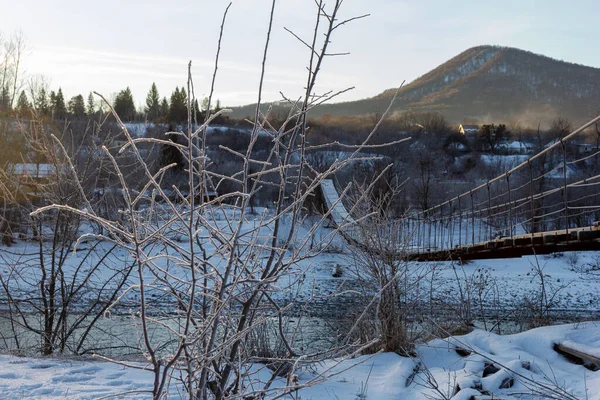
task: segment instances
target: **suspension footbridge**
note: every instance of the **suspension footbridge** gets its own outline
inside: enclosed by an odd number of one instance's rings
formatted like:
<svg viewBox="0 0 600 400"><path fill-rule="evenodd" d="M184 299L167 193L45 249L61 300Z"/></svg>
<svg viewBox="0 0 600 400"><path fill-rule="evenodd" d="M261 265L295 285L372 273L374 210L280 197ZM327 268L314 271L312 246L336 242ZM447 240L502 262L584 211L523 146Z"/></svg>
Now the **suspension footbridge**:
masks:
<svg viewBox="0 0 600 400"><path fill-rule="evenodd" d="M344 207L346 190L340 195L332 180L322 181L321 189L333 223L338 226L341 234L353 244L371 251L383 251L412 259L425 261L430 260L498 258L519 257L525 255L577 250L600 250L600 132L595 145L590 143L590 136L585 130L600 122L599 116L569 134L542 145L540 150L534 155L526 157L517 165L459 195L450 198L423 211L406 213L403 217L383 222L353 217L353 206Z"/></svg>

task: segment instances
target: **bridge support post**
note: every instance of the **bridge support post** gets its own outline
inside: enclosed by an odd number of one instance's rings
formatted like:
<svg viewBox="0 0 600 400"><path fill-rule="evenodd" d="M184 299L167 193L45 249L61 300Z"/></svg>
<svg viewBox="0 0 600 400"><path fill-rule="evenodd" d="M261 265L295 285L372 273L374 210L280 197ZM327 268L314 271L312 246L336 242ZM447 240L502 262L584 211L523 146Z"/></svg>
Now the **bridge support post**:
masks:
<svg viewBox="0 0 600 400"><path fill-rule="evenodd" d="M511 194L510 177L510 173L507 173L506 177L508 193L509 216L509 225L510 235L511 241L513 238L513 211L511 199Z"/></svg>
<svg viewBox="0 0 600 400"><path fill-rule="evenodd" d="M531 235L533 239L535 232L535 217L534 196L533 175L533 168L531 164L531 159L526 160L528 163L530 175L530 198L531 220Z"/></svg>
<svg viewBox="0 0 600 400"><path fill-rule="evenodd" d="M462 212L460 200L460 195L458 198L458 203L459 219L459 223L458 221L459 227L459 234L458 238L459 242L457 246L462 247Z"/></svg>
<svg viewBox="0 0 600 400"><path fill-rule="evenodd" d="M453 213L452 200L450 200L449 203L450 212L449 215L448 225L449 243L450 249L454 248L454 220Z"/></svg>
<svg viewBox="0 0 600 400"><path fill-rule="evenodd" d="M443 249L444 245L443 238L444 240L444 229L443 231L444 225L444 221L443 204L440 208L440 219L439 217L440 225L439 233L440 235L439 242L439 246L437 246L441 249Z"/></svg>
<svg viewBox="0 0 600 400"><path fill-rule="evenodd" d="M569 240L569 230L568 211L567 180L567 163L566 144L563 137L561 139L561 143L563 154L563 192L562 190L564 205L564 209L565 229L567 244Z"/></svg>
<svg viewBox="0 0 600 400"><path fill-rule="evenodd" d="M488 221L487 221L489 229L488 240L492 240L493 236L492 232L493 230L492 225L491 210L491 198L490 183L488 180L487 184L488 202Z"/></svg>
<svg viewBox="0 0 600 400"><path fill-rule="evenodd" d="M470 244L474 245L475 243L475 228L476 230L475 223L475 216L474 205L473 192L471 189L470 193L471 207L471 211L472 239L472 243Z"/></svg>
<svg viewBox="0 0 600 400"><path fill-rule="evenodd" d="M421 241L420 243L421 235L421 230L420 217L418 213L417 215L417 219L416 224L417 222L416 238L417 242L416 246L417 248L417 252L421 253Z"/></svg>

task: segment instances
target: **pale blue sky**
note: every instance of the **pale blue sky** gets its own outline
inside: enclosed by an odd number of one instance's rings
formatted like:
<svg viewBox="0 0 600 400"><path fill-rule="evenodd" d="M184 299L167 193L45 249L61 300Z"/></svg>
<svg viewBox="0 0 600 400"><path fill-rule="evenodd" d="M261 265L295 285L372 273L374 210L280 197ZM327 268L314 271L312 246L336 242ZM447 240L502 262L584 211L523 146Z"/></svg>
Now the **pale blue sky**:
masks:
<svg viewBox="0 0 600 400"><path fill-rule="evenodd" d="M136 103L142 103L152 82L156 82L162 95L169 95L176 85L185 84L188 59L193 61L197 96L208 92L220 22L228 1L216 0L129 1L125 0L82 1L78 0L0 0L0 9L3 15L0 31L6 35L20 28L30 45L25 65L27 73L47 75L54 89L61 85L66 97L95 90L109 96L128 85L132 88ZM490 44L516 47L570 62L600 67L598 22L600 18L600 0L544 1L425 0L419 1L370 0L345 0L342 17L368 13L372 15L339 30L333 38L332 49L339 52L349 51L352 55L326 60L319 87L322 92L356 86L355 90L340 99L347 100L372 96L405 80L409 82L466 49L475 45ZM223 43L216 95L226 105L254 103L270 5L270 0L236 0L231 7ZM280 100L279 90L291 97L299 97L305 80L307 50L282 28L289 27L306 39L310 38L314 16L314 0L278 0L264 92L265 100Z"/></svg>

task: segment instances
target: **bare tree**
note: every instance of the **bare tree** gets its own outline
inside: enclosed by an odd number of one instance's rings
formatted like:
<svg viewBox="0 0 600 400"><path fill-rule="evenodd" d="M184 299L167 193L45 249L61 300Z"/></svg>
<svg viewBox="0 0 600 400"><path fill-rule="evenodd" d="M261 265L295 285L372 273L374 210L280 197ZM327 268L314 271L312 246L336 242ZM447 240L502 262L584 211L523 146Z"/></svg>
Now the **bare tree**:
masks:
<svg viewBox="0 0 600 400"><path fill-rule="evenodd" d="M355 214L363 216L367 214L368 218L360 217L356 228L357 232L356 238L360 245L352 251L357 275L370 290L366 293L376 293L376 301L367 306L366 312L376 315L371 322L375 324L375 329L367 329L365 334L379 339L374 351L382 350L406 355L412 353L413 341L409 336L408 321L409 310L408 301L408 292L411 285L407 260L403 255L411 234L395 223L389 206L400 193L401 188L388 182L389 191L383 196L374 196L368 193L375 189L374 182L366 186L358 185L360 195L355 201L359 206L354 209ZM385 180L385 172L378 174L379 179ZM372 208L379 211L371 212Z"/></svg>
<svg viewBox="0 0 600 400"><path fill-rule="evenodd" d="M73 167L59 148L65 149L64 145L49 138L48 131L52 127L40 120L29 120L21 123L21 134L27 141L27 151L21 154L22 161L2 170L0 197L4 199L3 210L12 214L9 222L19 233L21 239L26 240L27 246L12 250L4 249L0 256L8 271L0 277L1 291L8 307L7 317L11 327L12 350L33 351L46 355L57 353L83 354L90 349L90 341L93 328L122 291L132 271L132 263L124 260L118 260L113 253L116 246L105 242L80 243L79 253L75 254L80 227L81 216L66 211L46 212L30 218L25 216L42 202L65 204L72 208L79 208L84 205L84 196L77 188L80 183L76 181ZM22 336L37 337L33 344L24 340ZM13 230L8 233L12 239Z"/></svg>
<svg viewBox="0 0 600 400"><path fill-rule="evenodd" d="M436 175L439 165L438 160L432 152L424 150L418 150L413 157L413 164L416 171L416 177L411 182L413 187L414 201L423 211L427 210L432 204L432 199L436 186Z"/></svg>
<svg viewBox="0 0 600 400"><path fill-rule="evenodd" d="M566 118L562 117L556 117L551 123L549 130L550 137L554 140L558 140L572 132L572 125L570 121Z"/></svg>
<svg viewBox="0 0 600 400"><path fill-rule="evenodd" d="M499 150L501 146L507 142L511 135L511 133L504 124L495 125L491 124L489 125L483 125L480 130L477 136L477 140L479 141L482 150L488 150L493 153L495 153Z"/></svg>
<svg viewBox="0 0 600 400"><path fill-rule="evenodd" d="M207 126L223 112L207 116L205 123L196 128L193 114L194 94L192 77L188 75L188 111L187 130L173 134L181 136L181 144L165 139L133 138L112 109L127 142L119 152L131 151L138 169L143 171L139 190L134 190L124 177L126 171L105 148L122 191L124 204L118 220L100 215L91 207L81 208L59 203L38 209L33 216L51 211L71 213L102 226L105 233L101 238L116 244L134 260L135 282L126 290L140 300L133 318L139 323L141 348L149 365L142 368L153 373L152 398L164 398L174 380L181 384L190 398L204 399L215 398L261 397L270 392L280 396L300 389L294 372L302 363L321 358L322 354L304 354L295 344L293 335L280 328L277 335L285 349L284 356L277 360L269 378L262 381L250 364L258 361L248 339L251 334L269 319L282 320L284 311L293 305L294 299L289 297L282 303L280 296L302 280L296 266L319 255L333 236L325 235L321 245L311 247L313 234L328 216L323 215L311 224L307 224L304 205L307 198L313 195L324 179L358 159L366 159L360 152L367 148L375 130L359 145L346 146L352 151L347 159L335 161L321 173L308 161L307 152L334 146L330 144L312 147L306 142L307 116L311 109L337 95L316 93L317 78L326 58L334 54L329 48L332 36L339 28L356 19L338 20L338 13L343 1L338 0L329 8L319 1L315 10L315 28L309 41L302 39L298 33L288 31L309 49L308 72L304 96L298 101L289 101L291 108L286 120L277 129L269 125L269 115L260 113L262 90L275 3L273 2L263 59L256 110L249 145L244 152L221 147L240 160L241 168L230 176L215 172L207 155ZM172 164L153 171L140 152L140 145L149 142L173 147L185 157L188 192L183 194L177 187L166 188L162 179ZM253 199L273 183L276 189L272 208L263 210L249 227L247 222ZM255 147L260 135L268 135L273 144L265 159L254 158ZM232 183L238 190L210 199L205 195L227 182ZM154 295L177 311L177 324L166 323L171 313L152 302ZM164 330L168 338L161 341L155 339L156 328ZM273 384L280 375L288 377L284 386ZM172 199L165 193L167 189L175 190L178 198ZM321 380L324 376L319 376L304 385ZM80 185L78 190L85 199L85 192ZM148 206L141 206L143 199L148 199ZM275 183L268 177L277 176Z"/></svg>
<svg viewBox="0 0 600 400"><path fill-rule="evenodd" d="M17 95L20 91L22 86L22 60L27 48L25 39L22 32L18 31L7 39L3 39L0 34L0 106L9 109L13 106Z"/></svg>

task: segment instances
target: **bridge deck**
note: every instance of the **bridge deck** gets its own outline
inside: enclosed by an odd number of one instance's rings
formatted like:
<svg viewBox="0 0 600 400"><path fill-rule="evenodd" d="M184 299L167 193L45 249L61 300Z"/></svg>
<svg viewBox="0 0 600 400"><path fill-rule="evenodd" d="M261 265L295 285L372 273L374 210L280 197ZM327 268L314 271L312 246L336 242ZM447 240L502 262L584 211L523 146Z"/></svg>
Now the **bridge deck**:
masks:
<svg viewBox="0 0 600 400"><path fill-rule="evenodd" d="M333 221L338 227L342 227L347 224L354 224L354 219L350 215L344 206L335 187L332 179L326 179L321 182L321 189L328 209L331 210L331 217Z"/></svg>
<svg viewBox="0 0 600 400"><path fill-rule="evenodd" d="M404 246L395 255L400 258L405 258L417 261L433 261L508 258L514 258L536 254L547 254L568 251L600 250L600 227L597 223L593 226L541 232L530 234L516 235L512 237L504 237L478 243L442 249L428 248L421 248L412 251ZM321 184L322 192L333 222L340 230L340 234L351 244L370 252L375 250L362 243L357 234L357 229L353 226L355 221L343 205L332 180L324 180Z"/></svg>
<svg viewBox="0 0 600 400"><path fill-rule="evenodd" d="M538 233L497 239L465 246L458 246L453 249L412 252L408 252L406 256L410 259L418 261L468 260L474 259L515 258L536 254L549 254L557 252L595 250L600 250L600 230L597 226L571 229L567 232L563 230Z"/></svg>

